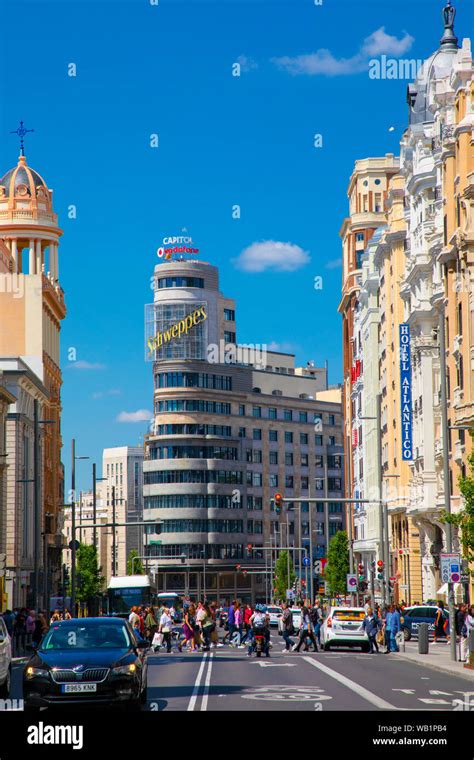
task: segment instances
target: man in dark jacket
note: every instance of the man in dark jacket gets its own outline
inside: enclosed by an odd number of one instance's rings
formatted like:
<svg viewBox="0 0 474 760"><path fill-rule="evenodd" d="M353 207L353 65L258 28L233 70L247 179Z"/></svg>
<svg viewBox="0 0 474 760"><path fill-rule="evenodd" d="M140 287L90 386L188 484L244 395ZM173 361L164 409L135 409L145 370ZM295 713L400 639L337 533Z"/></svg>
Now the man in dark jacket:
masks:
<svg viewBox="0 0 474 760"><path fill-rule="evenodd" d="M377 634L382 625L382 621L378 617L374 615L372 608L368 606L367 612L364 618L362 626L363 630L365 630L368 636L370 648L368 653L379 653L378 645L376 639Z"/></svg>

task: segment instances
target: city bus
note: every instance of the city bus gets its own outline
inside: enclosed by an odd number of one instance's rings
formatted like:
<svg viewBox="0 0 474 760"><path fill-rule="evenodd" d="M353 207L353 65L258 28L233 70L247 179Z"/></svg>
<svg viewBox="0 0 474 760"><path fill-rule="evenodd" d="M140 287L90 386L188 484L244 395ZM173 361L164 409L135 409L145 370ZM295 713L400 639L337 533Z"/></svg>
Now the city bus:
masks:
<svg viewBox="0 0 474 760"><path fill-rule="evenodd" d="M183 596L177 593L169 591L170 592L161 592L157 594L156 599L156 604L159 608L162 605L169 608L173 607L176 612L175 618L175 622L181 622L183 617Z"/></svg>
<svg viewBox="0 0 474 760"><path fill-rule="evenodd" d="M128 576L112 576L107 589L106 614L126 618L128 618L132 606L140 606L145 607L157 604L156 588L152 583L148 575L130 575Z"/></svg>

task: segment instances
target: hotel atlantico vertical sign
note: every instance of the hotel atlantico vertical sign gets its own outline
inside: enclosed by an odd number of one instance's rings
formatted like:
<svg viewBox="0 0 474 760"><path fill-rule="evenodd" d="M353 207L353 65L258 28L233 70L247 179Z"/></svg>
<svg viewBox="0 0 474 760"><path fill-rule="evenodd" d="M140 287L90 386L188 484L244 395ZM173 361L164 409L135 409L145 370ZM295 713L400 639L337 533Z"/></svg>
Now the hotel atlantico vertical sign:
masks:
<svg viewBox="0 0 474 760"><path fill-rule="evenodd" d="M400 370L401 392L401 418L402 440L402 460L408 461L413 459L412 426L412 382L411 359L410 332L410 326L403 322L399 327L400 351Z"/></svg>

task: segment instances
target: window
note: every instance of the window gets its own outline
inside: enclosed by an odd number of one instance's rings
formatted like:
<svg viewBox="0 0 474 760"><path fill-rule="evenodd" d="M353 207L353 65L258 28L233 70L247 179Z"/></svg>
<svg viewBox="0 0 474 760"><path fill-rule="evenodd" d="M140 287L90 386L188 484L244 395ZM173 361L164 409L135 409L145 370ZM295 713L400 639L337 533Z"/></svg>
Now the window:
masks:
<svg viewBox="0 0 474 760"><path fill-rule="evenodd" d="M262 433L261 429L253 429L253 440L261 440L262 438Z"/></svg>
<svg viewBox="0 0 474 760"><path fill-rule="evenodd" d="M304 490L308 490L308 488L309 480L307 476L302 476L301 479L301 489Z"/></svg>
<svg viewBox="0 0 474 760"><path fill-rule="evenodd" d="M315 445L318 446L322 446L323 444L323 436L318 434L316 435L315 436Z"/></svg>
<svg viewBox="0 0 474 760"><path fill-rule="evenodd" d="M316 478L315 481L315 487L317 491L322 491L324 487L324 484L323 479L319 478Z"/></svg>
<svg viewBox="0 0 474 760"><path fill-rule="evenodd" d="M244 427L240 427L239 430L239 437L241 438L245 438L246 436L246 428Z"/></svg>
<svg viewBox="0 0 474 760"><path fill-rule="evenodd" d="M291 490L294 486L294 477L291 475L286 475L285 478L285 487L287 488L291 488Z"/></svg>
<svg viewBox="0 0 474 760"><path fill-rule="evenodd" d="M300 410L299 415L299 422L302 423L307 423L308 421L308 416L307 412L301 412Z"/></svg>
<svg viewBox="0 0 474 760"><path fill-rule="evenodd" d="M300 444L304 445L308 444L308 434L306 433L300 433Z"/></svg>
<svg viewBox="0 0 474 760"><path fill-rule="evenodd" d="M309 455L307 454L303 454L302 452L301 457L301 466L304 467L308 467L309 465Z"/></svg>
<svg viewBox="0 0 474 760"><path fill-rule="evenodd" d="M338 532L342 530L342 522L338 521L330 521L329 524L329 536L331 537L335 535Z"/></svg>
<svg viewBox="0 0 474 760"><path fill-rule="evenodd" d="M324 466L324 459L323 455L317 454L315 456L315 467L319 468Z"/></svg>
<svg viewBox="0 0 474 760"><path fill-rule="evenodd" d="M342 466L342 460L341 455L328 455L327 460L329 470L330 469L340 469Z"/></svg>
<svg viewBox="0 0 474 760"><path fill-rule="evenodd" d="M262 408L259 406L253 406L252 411L252 416L256 418L261 418L262 414Z"/></svg>
<svg viewBox="0 0 474 760"><path fill-rule="evenodd" d="M243 474L241 471L229 470L159 470L155 471L144 471L144 485L183 483L212 483L239 484L243 484Z"/></svg>
<svg viewBox="0 0 474 760"><path fill-rule="evenodd" d="M329 414L328 417L328 423L330 426L334 426L336 424L335 421L335 415L333 414Z"/></svg>
<svg viewBox="0 0 474 760"><path fill-rule="evenodd" d="M285 431L284 438L285 443L293 443L293 433L289 431Z"/></svg>
<svg viewBox="0 0 474 760"><path fill-rule="evenodd" d="M328 445L330 446L334 446L336 445L336 441L335 436L329 436L328 439Z"/></svg>
<svg viewBox="0 0 474 760"><path fill-rule="evenodd" d="M363 242L364 240L364 233L357 233L356 236L356 241L359 242Z"/></svg>
<svg viewBox="0 0 474 760"><path fill-rule="evenodd" d="M343 506L341 502L330 502L328 505L328 512L331 513L342 513L343 509Z"/></svg>
<svg viewBox="0 0 474 760"><path fill-rule="evenodd" d="M270 451L269 454L269 461L270 465L278 465L278 452L276 451Z"/></svg>
<svg viewBox="0 0 474 760"><path fill-rule="evenodd" d="M263 507L263 498L259 496L250 496L250 494L247 498L247 506L248 510L253 511L262 511Z"/></svg>
<svg viewBox="0 0 474 760"><path fill-rule="evenodd" d="M232 495L198 494L163 494L165 495L144 496L144 509L183 508L210 509L208 508L233 509L241 509L242 505L240 501L234 501ZM152 526L146 526L146 528L153 527L152 533L154 530L154 525Z"/></svg>
<svg viewBox="0 0 474 760"><path fill-rule="evenodd" d="M269 430L269 441L273 441L274 442L278 440L278 431L276 430Z"/></svg>
<svg viewBox="0 0 474 760"><path fill-rule="evenodd" d="M294 453L289 452L285 453L285 466L293 466L293 454Z"/></svg>
<svg viewBox="0 0 474 760"><path fill-rule="evenodd" d="M224 339L226 343L235 343L236 341L236 333L232 331L224 331Z"/></svg>
<svg viewBox="0 0 474 760"><path fill-rule="evenodd" d="M262 474L257 472L247 471L246 476L246 481L248 486L253 487L262 487L262 478L263 478Z"/></svg>
<svg viewBox="0 0 474 760"><path fill-rule="evenodd" d="M274 473L270 473L269 476L269 486L272 488L278 487L278 475Z"/></svg>
<svg viewBox="0 0 474 760"><path fill-rule="evenodd" d="M238 459L238 449L233 447L226 446L190 445L183 445L173 446L159 445L149 447L149 460L190 458L195 459L229 459L234 460Z"/></svg>
<svg viewBox="0 0 474 760"><path fill-rule="evenodd" d="M328 490L331 491L340 491L342 488L342 479L339 477L329 477L328 480Z"/></svg>
<svg viewBox="0 0 474 760"><path fill-rule="evenodd" d="M215 414L220 414L231 415L231 404L229 403L211 401L196 399L169 399L158 402L156 412L173 412L188 411L207 412Z"/></svg>
<svg viewBox="0 0 474 760"><path fill-rule="evenodd" d="M224 311L224 320L227 321L235 321L235 312L234 310L225 308Z"/></svg>
<svg viewBox="0 0 474 760"><path fill-rule="evenodd" d="M229 376L225 376L203 373L175 372L164 372L155 374L155 388L180 387L200 387L218 390L232 390L232 378Z"/></svg>
<svg viewBox="0 0 474 760"><path fill-rule="evenodd" d="M292 410L284 409L283 412L283 419L286 421L292 421Z"/></svg>
<svg viewBox="0 0 474 760"><path fill-rule="evenodd" d="M238 411L239 416L245 416L245 405L239 404L239 413Z"/></svg>
<svg viewBox="0 0 474 760"><path fill-rule="evenodd" d="M277 419L277 409L275 408L269 408L268 411L268 418L271 419Z"/></svg>
<svg viewBox="0 0 474 760"><path fill-rule="evenodd" d="M158 289L167 288L194 287L192 288L204 288L204 279L195 277L176 277L159 278L157 281L158 285Z"/></svg>

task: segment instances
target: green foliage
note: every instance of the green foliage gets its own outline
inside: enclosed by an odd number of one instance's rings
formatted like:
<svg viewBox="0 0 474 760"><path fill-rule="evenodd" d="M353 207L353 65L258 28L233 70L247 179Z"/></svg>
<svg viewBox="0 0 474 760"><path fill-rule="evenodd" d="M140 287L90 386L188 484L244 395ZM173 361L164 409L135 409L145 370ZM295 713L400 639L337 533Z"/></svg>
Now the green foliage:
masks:
<svg viewBox="0 0 474 760"><path fill-rule="evenodd" d="M140 559L133 560L134 558L139 556L137 550L131 550L128 557L127 564L126 575L140 575L144 574L144 569L142 563Z"/></svg>
<svg viewBox="0 0 474 760"><path fill-rule="evenodd" d="M474 561L474 448L468 459L470 473L466 478L460 477L458 480L460 491L464 499L464 506L457 514L450 514L443 510L440 517L441 522L448 523L460 531L460 540L463 558L470 562ZM471 438L474 438L473 433L471 433Z"/></svg>
<svg viewBox="0 0 474 760"><path fill-rule="evenodd" d="M79 602L91 602L94 596L100 593L105 578L101 575L101 569L98 564L97 551L95 546L91 545L80 544L76 554L77 563L76 570L76 576L77 588L76 597Z"/></svg>
<svg viewBox="0 0 474 760"><path fill-rule="evenodd" d="M346 593L347 574L349 573L349 552L347 535L345 531L338 531L331 540L329 545L327 562L324 576L329 585L329 594L333 596Z"/></svg>
<svg viewBox="0 0 474 760"><path fill-rule="evenodd" d="M288 552L285 550L280 552L275 565L275 576L274 580L275 594L277 598L284 599L286 598L286 591L291 588L296 578L296 575L293 568L293 563L290 555L290 574L288 578Z"/></svg>

